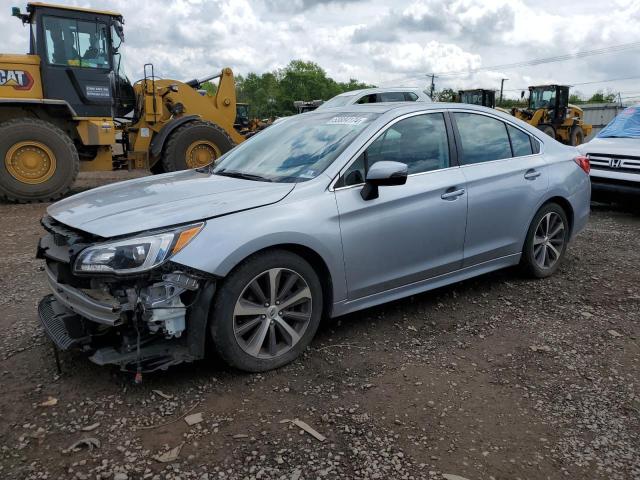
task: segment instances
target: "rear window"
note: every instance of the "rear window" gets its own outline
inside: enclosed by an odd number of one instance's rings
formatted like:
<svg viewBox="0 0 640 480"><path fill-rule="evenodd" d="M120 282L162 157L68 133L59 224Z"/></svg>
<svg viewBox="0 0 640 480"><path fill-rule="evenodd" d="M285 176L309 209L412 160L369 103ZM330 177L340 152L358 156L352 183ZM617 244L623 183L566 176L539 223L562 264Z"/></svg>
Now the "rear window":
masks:
<svg viewBox="0 0 640 480"><path fill-rule="evenodd" d="M462 145L463 152L462 159L462 164L473 164L512 157L510 141L505 123L494 118L483 115L469 113L455 112L454 116L458 129Z"/></svg>

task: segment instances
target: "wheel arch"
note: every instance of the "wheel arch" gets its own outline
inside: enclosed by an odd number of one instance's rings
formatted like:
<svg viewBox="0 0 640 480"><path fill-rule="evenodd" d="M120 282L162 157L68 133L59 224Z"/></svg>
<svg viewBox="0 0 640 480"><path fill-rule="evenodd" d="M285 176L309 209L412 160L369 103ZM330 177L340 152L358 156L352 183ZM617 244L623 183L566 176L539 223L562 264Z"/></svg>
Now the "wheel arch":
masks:
<svg viewBox="0 0 640 480"><path fill-rule="evenodd" d="M565 212L567 219L569 223L569 236L570 238L573 232L574 222L574 213L573 208L570 202L566 198L559 196L553 196L545 201L540 207L541 208L545 205L551 203L555 203L559 205Z"/></svg>
<svg viewBox="0 0 640 480"><path fill-rule="evenodd" d="M310 247L299 243L280 243L264 247L251 253L235 264L229 273L237 268L243 262L252 257L272 251L286 251L297 255L309 263L318 276L323 290L323 316L330 317L332 312L333 300L334 295L333 288L334 287L331 272L325 260L317 251Z"/></svg>
<svg viewBox="0 0 640 480"><path fill-rule="evenodd" d="M522 252L524 248L527 237L527 233L530 226L538 212L546 205L553 203L558 204L565 212L569 225L569 239L572 235L574 226L574 211L572 205L566 198L559 195L555 195L545 199L545 200L540 203L531 216L524 232L524 238L522 242Z"/></svg>
<svg viewBox="0 0 640 480"><path fill-rule="evenodd" d="M150 156L154 159L159 159L165 144L171 133L176 130L180 126L192 121L199 120L201 117L197 115L188 115L183 117L175 118L169 121L152 140L150 144Z"/></svg>

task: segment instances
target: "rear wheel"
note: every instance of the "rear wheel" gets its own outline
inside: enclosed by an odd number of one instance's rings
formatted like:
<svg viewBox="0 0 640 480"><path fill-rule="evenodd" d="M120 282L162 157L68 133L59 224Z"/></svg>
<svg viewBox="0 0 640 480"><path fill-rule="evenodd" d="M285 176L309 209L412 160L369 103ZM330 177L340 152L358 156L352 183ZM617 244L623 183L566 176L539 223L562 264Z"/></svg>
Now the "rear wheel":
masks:
<svg viewBox="0 0 640 480"><path fill-rule="evenodd" d="M565 254L569 236L569 227L565 211L557 203L550 203L543 206L535 216L529 228L522 256L522 265L526 272L535 278L543 278L552 275L558 268Z"/></svg>
<svg viewBox="0 0 640 480"><path fill-rule="evenodd" d="M72 141L62 130L43 120L31 118L19 118L0 124L0 158L5 161L0 169L0 196L6 200L16 202L52 201L61 197L69 191L77 176L79 169L79 159L77 151Z"/></svg>
<svg viewBox="0 0 640 480"><path fill-rule="evenodd" d="M542 131L542 132L555 139L556 137L555 129L551 125L545 124L547 125L539 125L537 128Z"/></svg>
<svg viewBox="0 0 640 480"><path fill-rule="evenodd" d="M576 125L571 128L570 133L569 141L571 146L576 146L580 145L584 143L584 133L581 127L577 125Z"/></svg>
<svg viewBox="0 0 640 480"><path fill-rule="evenodd" d="M322 313L322 288L316 272L303 258L286 251L272 251L252 257L242 264L225 279L215 298L211 326L211 333L216 350L227 363L241 370L254 372L270 370L285 365L298 357L309 344L316 332Z"/></svg>
<svg viewBox="0 0 640 480"><path fill-rule="evenodd" d="M203 167L213 162L222 155L233 148L234 144L230 136L220 127L212 123L201 121L193 121L179 127L170 136L164 149L161 161L161 168L166 172Z"/></svg>

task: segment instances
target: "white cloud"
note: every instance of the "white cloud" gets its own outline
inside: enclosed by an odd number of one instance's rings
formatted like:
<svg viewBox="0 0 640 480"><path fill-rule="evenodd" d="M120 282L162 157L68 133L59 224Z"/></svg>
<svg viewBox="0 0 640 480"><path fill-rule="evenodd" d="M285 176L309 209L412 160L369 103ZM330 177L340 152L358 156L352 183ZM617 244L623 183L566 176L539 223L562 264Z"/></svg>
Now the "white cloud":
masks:
<svg viewBox="0 0 640 480"><path fill-rule="evenodd" d="M503 64L640 41L640 2L636 0L616 0L604 3L598 0L571 1L543 0L370 0L149 0L143 3L126 0L57 0L68 4L120 11L125 17L126 46L123 50L126 68L133 80L141 77L144 63L153 62L157 73L167 77L185 80L210 74L227 65L239 73L262 72L284 67L291 59L314 60L338 80L358 79L375 84L427 84L426 74ZM534 67L479 72L470 76L442 77L436 80L436 87L465 88L475 86L499 88L500 78L509 78L505 85L511 96L519 89L538 82L576 83L640 75L640 64L636 50L613 55L597 56ZM16 0L0 0L0 28L3 32L3 52L25 52L28 47L28 30L8 14ZM578 87L585 94L606 86L628 91L635 83L627 81Z"/></svg>

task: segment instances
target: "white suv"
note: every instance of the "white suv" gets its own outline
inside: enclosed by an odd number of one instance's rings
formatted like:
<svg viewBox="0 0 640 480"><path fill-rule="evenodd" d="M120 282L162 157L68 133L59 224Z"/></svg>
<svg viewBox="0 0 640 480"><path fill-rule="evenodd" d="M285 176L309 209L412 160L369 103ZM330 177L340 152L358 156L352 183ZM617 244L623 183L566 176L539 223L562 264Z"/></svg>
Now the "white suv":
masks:
<svg viewBox="0 0 640 480"><path fill-rule="evenodd" d="M431 100L425 91L419 88L411 87L396 87L394 88L370 88L346 92L338 95L323 103L318 109L323 110L327 108L344 106L356 104L363 104L387 102L401 102L410 101L431 102Z"/></svg>
<svg viewBox="0 0 640 480"><path fill-rule="evenodd" d="M591 168L590 174L592 187L594 194L623 194L640 195L640 104L625 109L589 142L577 147L581 152L588 157Z"/></svg>

